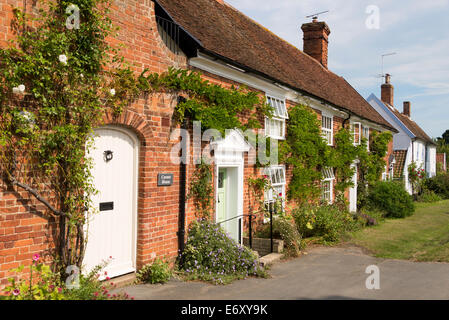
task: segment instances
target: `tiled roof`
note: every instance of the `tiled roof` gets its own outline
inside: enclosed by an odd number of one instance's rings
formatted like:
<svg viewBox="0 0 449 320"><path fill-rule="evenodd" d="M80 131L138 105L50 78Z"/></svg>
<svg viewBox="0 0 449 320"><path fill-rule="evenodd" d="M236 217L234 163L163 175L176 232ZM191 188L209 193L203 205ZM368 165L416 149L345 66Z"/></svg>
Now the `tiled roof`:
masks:
<svg viewBox="0 0 449 320"><path fill-rule="evenodd" d="M402 178L406 160L407 154L407 150L396 150L394 151L395 161L396 161L394 165L394 178L398 178L396 179Z"/></svg>
<svg viewBox="0 0 449 320"><path fill-rule="evenodd" d="M396 108L391 106L387 104L387 105L394 113L397 118L413 133L416 137L421 139L428 143L435 144L435 143L424 131L419 125L410 118L407 116L398 111Z"/></svg>
<svg viewBox="0 0 449 320"><path fill-rule="evenodd" d="M325 68L318 62L300 50L277 36L262 26L221 0L154 0L159 3L175 22L181 26L185 31L199 41L200 50L232 62L238 66L259 74L295 89L322 99L341 109L381 125L395 132L397 131L379 114L371 106L346 80Z"/></svg>

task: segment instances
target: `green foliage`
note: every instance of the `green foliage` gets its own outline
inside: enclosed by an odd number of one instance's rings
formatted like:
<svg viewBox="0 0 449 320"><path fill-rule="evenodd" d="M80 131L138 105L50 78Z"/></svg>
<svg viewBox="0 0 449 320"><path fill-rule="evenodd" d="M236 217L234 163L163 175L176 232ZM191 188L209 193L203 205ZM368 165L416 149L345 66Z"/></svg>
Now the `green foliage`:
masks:
<svg viewBox="0 0 449 320"><path fill-rule="evenodd" d="M414 193L416 193L420 194L422 190L422 185L424 181L425 177L425 171L422 167L422 166L418 167L417 163L413 162L408 166L408 175L409 181L412 186L412 189Z"/></svg>
<svg viewBox="0 0 449 320"><path fill-rule="evenodd" d="M280 162L293 167L291 181L288 188L288 198L293 200L300 205L312 201L317 201L321 194L319 182L322 178L321 169L330 165L329 160L331 151L321 136L320 125L316 113L312 111L309 107L298 105L289 109L289 119L286 140L280 142L279 149Z"/></svg>
<svg viewBox="0 0 449 320"><path fill-rule="evenodd" d="M296 257L300 255L300 250L304 248L305 245L293 219L288 219L282 216L278 216L273 218L273 238L280 239L284 241L284 255L291 257ZM256 233L256 237L261 238L270 238L270 223L263 225L261 229Z"/></svg>
<svg viewBox="0 0 449 320"><path fill-rule="evenodd" d="M299 231L304 237L320 237L325 243L330 242L337 242L346 232L354 230L359 226L352 214L344 210L339 210L338 207L331 205L323 205L319 206L313 205L306 205L295 209L292 213L293 216Z"/></svg>
<svg viewBox="0 0 449 320"><path fill-rule="evenodd" d="M351 166L363 150L364 147L366 151L366 143L356 147L353 142L354 138L348 129L342 129L334 135L335 141L335 148L332 149L331 160L331 167L335 168L336 180L336 184L335 189L339 194L343 194L348 188L353 186L352 180L355 170Z"/></svg>
<svg viewBox="0 0 449 320"><path fill-rule="evenodd" d="M101 282L98 280L100 271L105 267L106 263L97 266L87 275L79 274L79 284L73 282L74 288L66 287L61 279L60 274L51 270L50 266L41 261L39 255L35 254L30 269L30 277L17 280L14 278L9 278L10 285L5 288L5 300L125 300L130 298L126 293L114 294L109 294L110 290L117 288L113 283ZM24 266L23 265L18 268L11 270L11 272L17 272L19 277L23 277Z"/></svg>
<svg viewBox="0 0 449 320"><path fill-rule="evenodd" d="M439 196L445 199L449 199L449 174L445 173L441 173L436 175L436 176L425 180L424 185L425 189L433 192Z"/></svg>
<svg viewBox="0 0 449 320"><path fill-rule="evenodd" d="M365 208L368 204L368 197L370 188L380 180L385 169L386 164L385 157L388 151L388 145L392 138L391 132L384 132L380 133L374 132L371 135L369 153L366 148L366 140L362 139L364 147L360 148L358 157L359 161L359 179L357 195L358 208Z"/></svg>
<svg viewBox="0 0 449 320"><path fill-rule="evenodd" d="M424 190L418 197L418 201L421 202L431 203L438 202L442 200L442 198L433 191L429 190Z"/></svg>
<svg viewBox="0 0 449 320"><path fill-rule="evenodd" d="M415 207L412 198L405 189L402 183L394 182L377 182L370 191L369 198L370 205L372 208L376 208L384 212L386 217L401 218L410 216L414 213Z"/></svg>
<svg viewBox="0 0 449 320"><path fill-rule="evenodd" d="M24 279L22 278L17 281L13 278L8 279L10 285L5 288L5 292L8 300L64 300L65 296L63 292L63 286L58 275L52 272L51 268L49 266L37 261L39 259L34 259L30 267L30 279ZM11 270L11 272L22 273L24 269L23 265L15 269Z"/></svg>
<svg viewBox="0 0 449 320"><path fill-rule="evenodd" d="M247 90L245 87L226 89L218 85L214 85L203 79L199 73L187 70L182 70L171 68L167 72L159 75L152 73L146 76L147 69L139 76L137 86L145 92L149 92L161 90L181 92L189 97L176 106L176 115L180 123L186 118L197 121L201 121L203 130L212 129L216 129L223 135L226 130L237 128L244 131L250 128L260 128L261 124L258 118L261 114L271 117L273 112L271 107L259 96L257 92ZM248 117L247 121L242 123L241 115L245 113Z"/></svg>
<svg viewBox="0 0 449 320"><path fill-rule="evenodd" d="M369 210L365 208L363 211L358 211L357 216L362 225L366 227L367 226L371 226L378 225L380 221L384 220L385 216L384 213L378 210Z"/></svg>
<svg viewBox="0 0 449 320"><path fill-rule="evenodd" d="M259 266L256 254L247 248L238 244L217 225L205 219L193 222L189 227L189 233L185 249L181 258L182 264L182 268L186 273L188 279L197 279L212 282L216 284L223 284L234 280L263 274L263 269Z"/></svg>
<svg viewBox="0 0 449 320"><path fill-rule="evenodd" d="M187 197L188 199L192 198L196 209L196 216L200 218L205 218L209 217L212 207L212 202L214 194L213 184L212 177L212 166L204 163L200 163L196 168L191 179L189 193Z"/></svg>
<svg viewBox="0 0 449 320"><path fill-rule="evenodd" d="M149 283L153 284L160 283L165 283L169 281L171 277L172 273L168 262L164 261L160 259L156 259L152 264L148 264L143 267L137 273L136 277L138 283Z"/></svg>

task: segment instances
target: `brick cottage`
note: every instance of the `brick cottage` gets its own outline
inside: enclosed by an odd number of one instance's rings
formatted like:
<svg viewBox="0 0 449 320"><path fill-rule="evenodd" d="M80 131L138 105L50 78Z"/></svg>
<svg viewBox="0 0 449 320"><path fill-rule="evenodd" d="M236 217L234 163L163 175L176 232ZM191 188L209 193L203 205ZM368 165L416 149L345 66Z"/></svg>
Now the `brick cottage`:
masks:
<svg viewBox="0 0 449 320"><path fill-rule="evenodd" d="M354 143L360 143L362 136L368 138L373 131L395 131L346 80L328 70L328 38L330 30L326 23L315 20L302 26L304 37L304 52L286 42L224 2L216 0L161 0L153 1L113 0L111 19L120 28L118 36L109 40L114 45L124 44L123 56L139 74L146 68L153 72L163 73L170 67L191 69L202 73L205 80L227 87L244 85L266 97L276 110L274 119L261 119L266 135L274 139L285 139L288 108L299 103L308 105L315 110L322 125L323 134L329 145L334 145L334 134L344 125L354 129ZM192 161L184 167L171 161L172 151L178 140L170 138L177 125L171 118L179 96L166 93L159 93L140 99L129 107L116 119L110 114L104 114L105 126L97 129L96 148L92 153L95 163L93 171L95 186L100 192L92 201L101 211L90 224L85 264L88 269L111 255L114 259L108 269L110 276L117 276L133 272L158 257L175 257L183 243L187 226L196 217L192 201L185 202L185 193L195 166ZM225 229L239 242L243 236L244 220L241 216L249 213L247 178L269 174L277 195L284 198L291 173L283 164L263 170L249 163L248 155L251 147L236 130L215 144L214 162L215 216L217 222L239 217L224 224ZM0 184L0 239L0 285L4 285L10 274L9 270L22 264L29 264L33 253L44 253L52 248L54 221L45 214L45 207L26 192ZM23 7L23 1L0 0L0 47L6 47L6 41L14 38L11 28L13 7ZM323 183L323 198L331 203L334 199L334 174L329 169ZM357 173L354 177L355 186L346 192L352 212L357 210ZM28 13L37 12L32 1L25 8ZM275 196L271 192L265 197L266 202L275 201ZM391 144L386 159L390 158L393 149Z"/></svg>

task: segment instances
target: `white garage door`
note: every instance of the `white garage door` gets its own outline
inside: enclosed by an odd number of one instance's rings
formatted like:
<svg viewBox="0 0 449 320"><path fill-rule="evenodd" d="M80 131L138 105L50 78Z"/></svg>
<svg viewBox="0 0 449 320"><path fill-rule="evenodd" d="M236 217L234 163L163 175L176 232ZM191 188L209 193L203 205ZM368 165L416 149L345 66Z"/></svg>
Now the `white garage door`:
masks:
<svg viewBox="0 0 449 320"><path fill-rule="evenodd" d="M84 261L85 272L89 271L104 260L112 259L106 269L110 278L135 271L136 234L137 170L138 148L137 139L133 134L118 128L107 127L105 128L97 129L93 147L89 153L95 163L92 172L94 185L99 194L93 196L93 205L97 212L90 215L86 253Z"/></svg>

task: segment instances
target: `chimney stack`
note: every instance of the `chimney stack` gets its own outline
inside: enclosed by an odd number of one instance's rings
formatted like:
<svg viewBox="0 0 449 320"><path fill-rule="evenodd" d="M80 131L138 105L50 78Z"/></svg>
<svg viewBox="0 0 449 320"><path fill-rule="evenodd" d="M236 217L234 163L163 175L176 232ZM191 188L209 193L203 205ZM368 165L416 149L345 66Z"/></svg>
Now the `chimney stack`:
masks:
<svg viewBox="0 0 449 320"><path fill-rule="evenodd" d="M403 103L403 114L410 118L410 110L411 112L410 107L411 103L407 101Z"/></svg>
<svg viewBox="0 0 449 320"><path fill-rule="evenodd" d="M330 29L328 25L324 22L318 22L317 18L314 18L312 22L303 24L301 28L303 32L303 51L307 54L315 59L323 65L327 70L328 66L328 37L330 33Z"/></svg>
<svg viewBox="0 0 449 320"><path fill-rule="evenodd" d="M394 106L394 88L392 84L390 83L391 79L391 75L390 74L386 74L385 77L385 82L381 87L381 100L385 103L390 104L388 105Z"/></svg>

